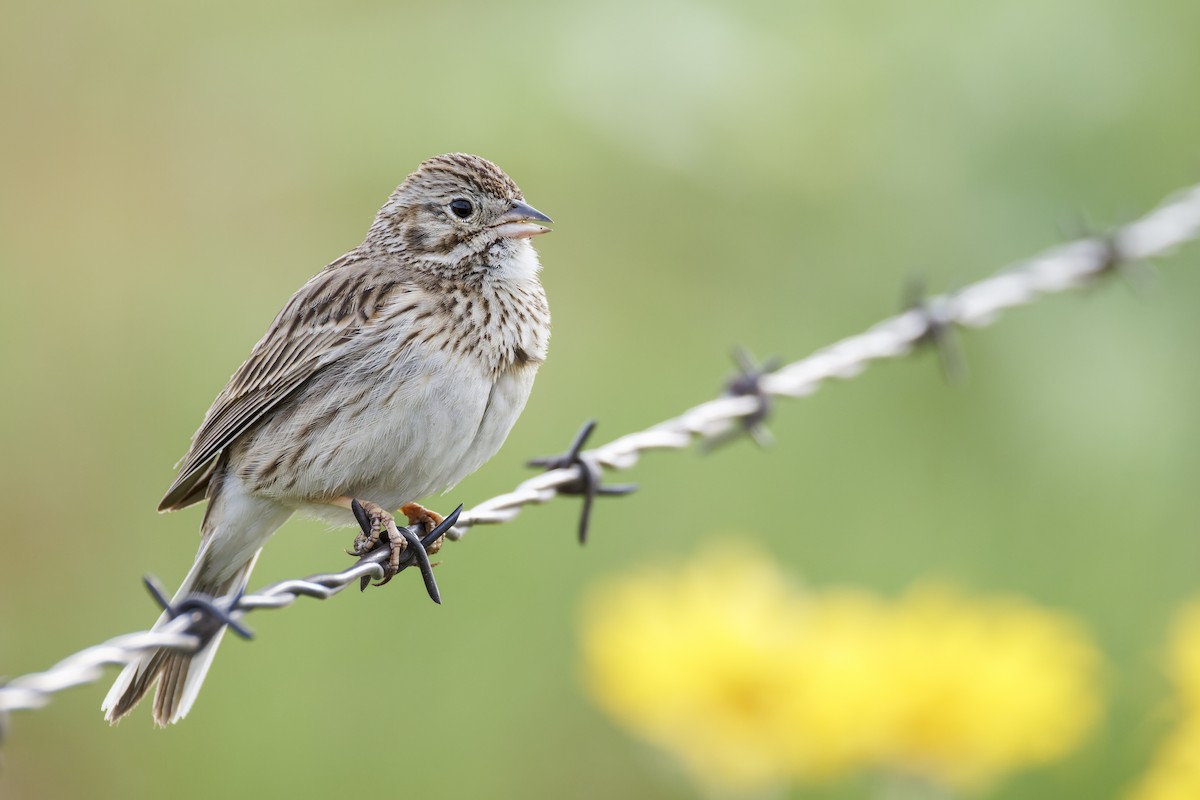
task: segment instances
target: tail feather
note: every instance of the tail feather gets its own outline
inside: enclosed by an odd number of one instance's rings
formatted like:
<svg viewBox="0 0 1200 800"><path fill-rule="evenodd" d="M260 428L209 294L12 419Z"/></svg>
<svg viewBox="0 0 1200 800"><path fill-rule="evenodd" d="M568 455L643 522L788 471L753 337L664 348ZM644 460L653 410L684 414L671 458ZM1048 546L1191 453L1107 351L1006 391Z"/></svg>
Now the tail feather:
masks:
<svg viewBox="0 0 1200 800"><path fill-rule="evenodd" d="M130 712L157 681L159 685L155 695L153 713L155 723L160 726L178 722L189 712L203 683L224 633L223 628L197 653L191 654L165 649L150 652L126 666L102 703L102 709L108 722L113 725ZM254 552L248 561L223 580L213 581L202 578L208 561L202 552L173 599L173 603L189 595L198 593L218 597L234 594L244 589L261 550ZM171 620L165 612L156 622L152 630L159 630Z"/></svg>

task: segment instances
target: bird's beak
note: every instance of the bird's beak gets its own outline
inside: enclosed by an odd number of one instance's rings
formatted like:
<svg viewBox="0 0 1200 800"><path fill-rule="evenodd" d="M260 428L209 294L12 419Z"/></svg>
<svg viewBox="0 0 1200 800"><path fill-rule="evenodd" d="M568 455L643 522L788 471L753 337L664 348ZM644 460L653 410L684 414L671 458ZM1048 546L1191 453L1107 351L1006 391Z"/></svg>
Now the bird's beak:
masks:
<svg viewBox="0 0 1200 800"><path fill-rule="evenodd" d="M519 201L514 201L509 211L500 216L492 227L502 236L508 238L528 238L546 233L551 230L537 223L541 222L552 223L551 218L526 203Z"/></svg>

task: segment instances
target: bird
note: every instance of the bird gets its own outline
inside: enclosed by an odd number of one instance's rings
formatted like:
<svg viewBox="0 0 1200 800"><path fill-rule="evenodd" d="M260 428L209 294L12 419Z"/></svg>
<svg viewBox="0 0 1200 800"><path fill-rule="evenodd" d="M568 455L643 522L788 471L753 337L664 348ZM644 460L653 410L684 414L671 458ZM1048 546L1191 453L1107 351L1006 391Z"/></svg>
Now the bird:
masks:
<svg viewBox="0 0 1200 800"><path fill-rule="evenodd" d="M549 342L550 314L532 238L548 232L551 219L527 203L517 184L495 164L474 154L450 153L425 160L391 193L359 245L323 268L291 297L209 408L158 511L166 513L207 501L196 559L174 598L231 596L243 590L266 542L293 514L300 513L340 526L355 525L354 505L365 511L371 527L355 539L352 555L366 553L384 534L393 546L383 582L396 572L404 543L391 512L399 508L413 524L436 525L443 518L415 501L451 487L487 462L502 445L525 405ZM157 681L152 718L159 727L180 721L192 708L221 639L222 629L194 654L167 649L148 652L126 666L101 705L111 725L129 713ZM165 611L154 628L170 622Z"/></svg>

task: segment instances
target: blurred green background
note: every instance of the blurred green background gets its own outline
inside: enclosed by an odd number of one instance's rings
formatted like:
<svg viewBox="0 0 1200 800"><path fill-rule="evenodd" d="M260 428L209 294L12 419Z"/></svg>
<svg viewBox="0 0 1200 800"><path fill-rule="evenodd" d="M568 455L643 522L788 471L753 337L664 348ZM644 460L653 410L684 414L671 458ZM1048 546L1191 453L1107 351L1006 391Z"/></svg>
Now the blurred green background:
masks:
<svg viewBox="0 0 1200 800"><path fill-rule="evenodd" d="M792 360L894 312L912 275L939 289L960 285L1093 226L1126 221L1200 176L1200 5L1186 0L1015 0L1007 3L765 2L282 3L8 2L0 32L0 351L4 388L0 395L0 673L23 674L156 616L138 581L148 571L175 587L192 561L201 509L160 517L153 510L206 407L288 296L325 263L357 244L385 196L424 157L460 149L495 159L558 224L538 245L555 320L552 350L524 416L498 457L436 504L474 503L514 486L528 456L561 451L584 418L599 418L598 442L658 421L719 392L733 343ZM975 592L1015 592L1083 617L1110 658L1108 717L1100 733L1068 763L1006 782L999 798L1103 797L1120 792L1142 769L1168 720L1159 660L1170 613L1200 589L1199 249L1169 259L1149 292L1116 282L1080 296L1052 298L963 339L972 378L947 388L931 355L885 366L777 409L773 450L740 443L711 455L655 453L636 469L637 495L599 504L586 550L573 540L578 501L559 501L445 548L439 575L445 606L433 606L412 574L378 590L251 617L255 643L227 640L191 717L171 731L153 731L146 708L112 731L98 713L107 683L62 694L42 712L18 714L0 753L2 798L292 796L374 793L436 797L691 797L694 791L668 760L623 734L586 700L578 680L578 597L591 582L644 560L679 561L709 540L754 541L811 583L895 591L922 577L948 578ZM294 520L269 545L250 585L342 567L351 533ZM862 783L796 788L796 797L859 797Z"/></svg>

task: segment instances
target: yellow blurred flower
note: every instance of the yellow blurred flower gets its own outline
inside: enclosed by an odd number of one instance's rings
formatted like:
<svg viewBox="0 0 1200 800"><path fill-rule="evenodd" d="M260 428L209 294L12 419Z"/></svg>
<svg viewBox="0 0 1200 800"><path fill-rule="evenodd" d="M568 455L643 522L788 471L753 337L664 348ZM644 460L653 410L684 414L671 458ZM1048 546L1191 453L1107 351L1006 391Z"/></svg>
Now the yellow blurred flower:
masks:
<svg viewBox="0 0 1200 800"><path fill-rule="evenodd" d="M1200 600L1185 607L1177 617L1173 627L1168 657L1167 671L1178 695L1177 704L1181 717L1179 724L1168 735L1156 754L1151 767L1129 795L1131 800L1192 800L1200 796Z"/></svg>
<svg viewBox="0 0 1200 800"><path fill-rule="evenodd" d="M586 680L594 699L623 726L677 756L702 783L725 789L754 789L866 767L900 770L955 788L971 789L1020 767L1050 762L1073 750L1096 720L1100 707L1096 683L1100 656L1073 621L1019 600L972 600L942 587L917 588L892 603L860 591L804 592L793 586L764 558L713 551L678 570L646 570L595 589L586 608L583 631Z"/></svg>
<svg viewBox="0 0 1200 800"><path fill-rule="evenodd" d="M793 593L768 563L742 556L713 554L677 572L647 570L631 580L617 582L594 594L586 617L585 653L593 696L618 720L652 742L675 752L696 774L717 785L751 786L775 780L787 755L784 749L788 721L777 704L791 680L785 657L794 625Z"/></svg>
<svg viewBox="0 0 1200 800"><path fill-rule="evenodd" d="M1200 715L1200 601L1196 601L1183 608L1176 618L1172 631L1168 665L1168 674L1179 694L1181 704L1185 712L1192 715Z"/></svg>
<svg viewBox="0 0 1200 800"><path fill-rule="evenodd" d="M1193 714L1182 721L1168 736L1156 754L1152 766L1129 795L1130 800L1194 800L1200 796L1200 718Z"/></svg>
<svg viewBox="0 0 1200 800"><path fill-rule="evenodd" d="M972 789L1020 767L1050 763L1068 754L1095 724L1101 708L1098 686L1100 656L1077 622L1016 598L970 599L945 588L928 587L912 590L893 607L886 665L887 679L904 699L884 760L899 768L924 774L952 786Z"/></svg>

